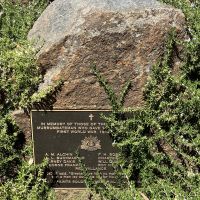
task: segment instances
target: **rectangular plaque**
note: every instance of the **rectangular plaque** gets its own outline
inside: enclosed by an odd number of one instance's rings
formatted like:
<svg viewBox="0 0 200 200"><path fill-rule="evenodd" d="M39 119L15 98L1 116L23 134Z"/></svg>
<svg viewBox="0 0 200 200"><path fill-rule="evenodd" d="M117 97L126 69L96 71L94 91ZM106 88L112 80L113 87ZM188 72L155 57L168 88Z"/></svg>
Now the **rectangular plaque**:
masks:
<svg viewBox="0 0 200 200"><path fill-rule="evenodd" d="M44 158L48 158L49 162L49 171L47 174L48 183L54 181L53 187L58 188L85 188L84 180L80 166L77 160L76 152L78 151L91 176L95 179L97 171L98 170L103 178L111 183L115 184L116 180L111 162L116 159L117 149L112 146L112 140L109 135L109 134L105 128L105 121L102 119L101 114L108 115L112 112L99 110L95 111L65 110L60 111L58 110L53 110L51 111L31 111L31 117L32 131L34 146L34 156L35 164L38 164L42 162Z"/></svg>

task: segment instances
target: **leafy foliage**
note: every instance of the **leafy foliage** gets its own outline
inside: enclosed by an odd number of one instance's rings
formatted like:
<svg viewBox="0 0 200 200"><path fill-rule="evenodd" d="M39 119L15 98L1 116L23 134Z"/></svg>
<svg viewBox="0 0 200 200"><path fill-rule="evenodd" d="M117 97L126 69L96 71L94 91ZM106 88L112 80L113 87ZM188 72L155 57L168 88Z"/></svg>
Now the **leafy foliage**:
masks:
<svg viewBox="0 0 200 200"><path fill-rule="evenodd" d="M40 1L36 0L30 2L28 5L24 6L18 2L14 3L13 4L11 0L1 2L0 35L0 47L1 51L0 62L0 103L1 115L5 114L11 110L16 109L25 98L30 96L37 88L38 85L41 80L40 73L39 69L36 64L36 57L35 59L36 52L31 46L30 42L27 41L27 34L33 23L37 18L46 5L46 1L44 0Z"/></svg>
<svg viewBox="0 0 200 200"><path fill-rule="evenodd" d="M18 140L17 136L20 136L20 132L10 117L6 117L2 119L0 119L0 180L2 180L2 181L7 178L11 178L15 176L16 174L16 167L20 162L21 148L18 144Z"/></svg>
<svg viewBox="0 0 200 200"><path fill-rule="evenodd" d="M160 0L163 2L171 5L179 9L181 9L185 16L186 20L186 25L187 25L186 29L188 36L188 38L184 41L178 41L184 45L184 52L180 56L182 60L183 64L182 69L184 73L188 78L189 80L198 81L200 76L200 65L199 67L200 59L199 55L200 51L200 26L199 22L200 16L200 4L198 0Z"/></svg>
<svg viewBox="0 0 200 200"><path fill-rule="evenodd" d="M127 178L127 188L116 188L107 183L101 182L101 185L94 183L92 187L101 195L103 199L122 199L123 195L128 199L198 199L200 195L200 174L200 137L199 133L200 129L200 111L199 102L200 98L199 77L200 63L199 44L200 38L199 13L200 13L198 1L189 2L189 1L176 0L174 1L164 1L182 9L186 16L188 35L188 39L184 41L177 40L175 30L172 31L167 42L164 56L157 65L153 67L151 74L144 91L144 106L140 108L123 109L112 89L101 76L98 71L94 73L107 93L113 107L113 114L109 117L105 117L107 123L107 127L113 138L115 145L120 149L120 155L118 160L118 164L122 170L122 174ZM174 61L174 52L177 44L184 46L178 56L180 60L181 66L178 74L173 73ZM100 189L95 186L100 186Z"/></svg>
<svg viewBox="0 0 200 200"><path fill-rule="evenodd" d="M24 199L31 200L42 200L46 199L49 200L53 200L54 196L52 192L47 186L45 179L43 178L44 174L43 170L45 166L44 164L42 165L33 166L31 163L24 162L21 167L15 180L10 180L5 183L5 184L1 185L0 190L1 199L5 199L20 200Z"/></svg>
<svg viewBox="0 0 200 200"><path fill-rule="evenodd" d="M0 184L0 196L2 200L7 199L17 200L26 199L34 200L41 199L52 199L53 197L48 187L44 178L44 173L45 163L41 165L35 166L30 162L32 153L27 150L27 146L24 146L24 137L23 135L15 123L9 115L13 110L26 107L27 103L32 103L34 99L38 101L38 98L32 96L36 91L41 80L40 71L36 63L36 52L29 41L27 39L27 35L34 22L46 6L48 1L44 0L33 0L25 5L20 3L20 1L4 0L0 2L0 81Z"/></svg>

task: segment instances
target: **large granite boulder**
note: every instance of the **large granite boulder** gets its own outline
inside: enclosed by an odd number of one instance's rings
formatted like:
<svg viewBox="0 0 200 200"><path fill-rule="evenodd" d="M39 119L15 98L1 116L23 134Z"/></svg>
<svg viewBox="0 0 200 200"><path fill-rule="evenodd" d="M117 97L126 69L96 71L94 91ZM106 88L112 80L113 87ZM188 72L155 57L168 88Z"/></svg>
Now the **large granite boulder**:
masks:
<svg viewBox="0 0 200 200"><path fill-rule="evenodd" d="M91 65L95 64L117 93L121 91L123 84L128 80L133 81L133 86L126 99L125 106L136 106L141 104L142 96L142 88L146 82L146 78L152 65L155 64L158 59L163 52L163 47L168 33L174 26L181 35L183 31L184 17L180 11L160 3L154 0L62 0L56 0L47 8L36 22L29 34L29 38L36 40L38 46L43 45L38 55L38 61L41 67L46 71L43 84L39 87L43 89L46 85L51 84L56 80L62 79L64 83L61 91L58 95L55 103L52 107L60 109L96 109L109 108L109 104L106 95L91 72Z"/></svg>

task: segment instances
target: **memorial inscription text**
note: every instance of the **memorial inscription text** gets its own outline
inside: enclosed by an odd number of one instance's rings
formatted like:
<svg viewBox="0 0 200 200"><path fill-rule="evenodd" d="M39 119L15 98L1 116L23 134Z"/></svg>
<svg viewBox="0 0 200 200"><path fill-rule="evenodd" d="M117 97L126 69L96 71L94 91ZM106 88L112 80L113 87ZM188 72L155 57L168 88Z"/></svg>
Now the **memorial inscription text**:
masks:
<svg viewBox="0 0 200 200"><path fill-rule="evenodd" d="M112 141L105 127L105 123L100 114L108 115L111 111L65 111L32 111L32 126L34 146L34 158L36 164L41 163L44 158L48 158L50 170L47 175L47 181L55 181L54 187L59 188L84 188L85 186L81 168L77 160L76 152L78 151L92 178L96 178L97 169L103 178L114 184L117 182L113 171L112 163L116 158L117 150L112 147Z"/></svg>

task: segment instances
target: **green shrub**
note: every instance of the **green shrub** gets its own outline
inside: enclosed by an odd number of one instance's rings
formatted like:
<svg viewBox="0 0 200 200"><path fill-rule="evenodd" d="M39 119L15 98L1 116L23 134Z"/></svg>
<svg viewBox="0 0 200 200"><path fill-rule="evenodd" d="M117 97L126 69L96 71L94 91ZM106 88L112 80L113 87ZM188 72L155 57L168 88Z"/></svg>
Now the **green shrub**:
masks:
<svg viewBox="0 0 200 200"><path fill-rule="evenodd" d="M46 5L46 0L38 1L40 0L35 0L31 1L28 5L24 6L17 2L15 4L10 0L1 2L0 28L0 49L1 53L0 60L0 102L1 116L7 113L11 110L17 109L21 102L27 101L30 96L37 88L41 80L40 71L36 64L36 51L32 47L29 41L27 41L27 34L32 25Z"/></svg>
<svg viewBox="0 0 200 200"><path fill-rule="evenodd" d="M95 68L94 73L107 93L113 109L113 114L109 117L105 117L107 123L107 127L113 138L115 144L119 149L120 153L117 164L121 169L121 173L125 178L127 183L126 187L116 188L105 182L100 179L101 184L94 182L86 176L86 181L89 187L93 188L104 199L116 200L119 199L143 199L147 198L159 200L164 199L191 199L195 200L199 198L200 194L200 133L200 109L199 105L200 95L199 79L200 63L200 25L199 21L200 17L200 5L198 1L193 1L193 5L187 1L178 0L172 1L164 1L170 3L182 9L186 16L188 39L180 41L176 36L175 30L172 31L167 42L165 54L158 64L152 68L150 76L144 90L144 107L124 109L111 88ZM174 56L178 53L177 58L180 62L180 71L176 74L173 73L174 62ZM183 45L182 52L174 52L177 50L176 45ZM122 97L126 94L128 87L125 87Z"/></svg>
<svg viewBox="0 0 200 200"><path fill-rule="evenodd" d="M52 200L54 199L54 195L50 189L48 187L44 178L44 171L45 165L40 165L34 166L32 162L24 162L23 161L22 166L19 170L17 177L13 180L13 179L9 180L5 183L1 185L0 186L0 199L11 200Z"/></svg>
<svg viewBox="0 0 200 200"><path fill-rule="evenodd" d="M14 123L11 118L7 117L2 118L4 119L0 119L0 180L2 180L4 182L7 178L11 178L15 176L16 174L17 167L20 163L21 158L20 160L21 151L22 147L20 146L19 145L18 140L20 137L20 132L16 125L14 125Z"/></svg>
<svg viewBox="0 0 200 200"><path fill-rule="evenodd" d="M0 2L0 73L0 184L0 199L5 200L20 200L25 199L34 200L53 199L53 195L48 187L44 178L44 173L45 165L34 165L30 162L32 159L32 152L26 149L31 147L24 146L24 136L15 123L9 115L12 111L21 107L25 107L31 103L33 98L32 96L36 91L41 80L42 82L41 73L36 63L36 52L29 41L27 39L28 32L47 4L47 0L33 0L26 4L22 4L16 0L14 4L12 0L4 0ZM36 98L36 93L34 96L37 101L41 94Z"/></svg>

